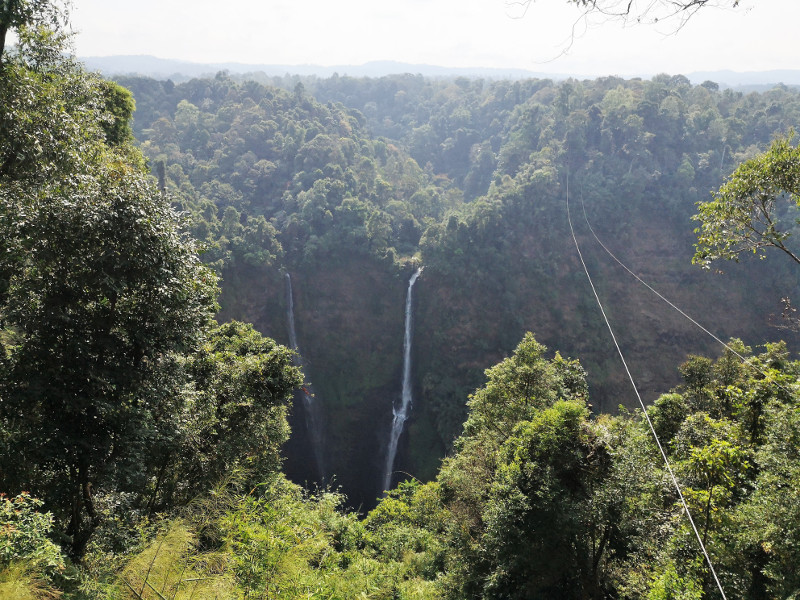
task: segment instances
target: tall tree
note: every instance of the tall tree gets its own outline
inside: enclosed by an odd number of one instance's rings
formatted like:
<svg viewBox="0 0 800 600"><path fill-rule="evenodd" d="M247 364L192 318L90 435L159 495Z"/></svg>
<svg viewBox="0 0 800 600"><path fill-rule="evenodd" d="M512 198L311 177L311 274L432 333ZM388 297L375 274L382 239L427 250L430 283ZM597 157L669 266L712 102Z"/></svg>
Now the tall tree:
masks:
<svg viewBox="0 0 800 600"><path fill-rule="evenodd" d="M753 254L763 259L767 248L777 249L800 265L800 250L792 236L800 222L796 212L800 205L800 148L792 146L793 133L774 139L768 150L757 156L740 164L711 201L698 203L698 213L693 218L701 223L695 231L697 240L693 262L707 269L712 262L721 259L738 261L742 255ZM778 326L793 330L800 330L800 321L789 297L783 297L783 324Z"/></svg>
<svg viewBox="0 0 800 600"><path fill-rule="evenodd" d="M0 415L5 431L0 468L3 491L28 490L44 498L69 537L72 556L79 558L100 518L93 499L95 491L132 477L119 466L134 465L160 437L175 435L173 421L163 417L177 411L182 381L174 358L194 348L209 325L215 307L216 277L198 261L195 243L183 232L179 218L142 168L142 157L126 140L125 127L113 127L114 121L130 116L122 95L62 56L59 35L22 28L19 52L9 61L0 80L0 158L0 316L4 328L0 390Z"/></svg>
<svg viewBox="0 0 800 600"><path fill-rule="evenodd" d="M450 570L445 586L449 597L519 598L542 597L580 597L581 589L594 598L597 577L591 573L601 564L588 559L592 536L587 524L593 520L589 480L600 479L608 469L604 450L589 429L585 372L577 362L563 359L560 355L549 361L544 355L546 350L529 332L516 348L513 355L486 371L488 382L469 399L470 414L464 428L464 435L456 441L457 453L443 463L439 478L443 500L454 521Z"/></svg>
<svg viewBox="0 0 800 600"><path fill-rule="evenodd" d="M184 363L189 376L190 398L174 418L180 421L180 436L176 439L166 439L157 447L153 446L148 461L155 475L149 483L149 506L151 510L173 506L189 500L209 490L227 475L239 470L241 484L252 486L262 483L279 471L281 463L280 447L290 437L286 414L293 389L304 382L299 369L292 365L292 351L255 331L251 325L234 321L213 328L199 350L193 353Z"/></svg>
<svg viewBox="0 0 800 600"><path fill-rule="evenodd" d="M0 0L0 65L2 64L7 35L10 30L37 23L49 24L55 26L66 21L69 2L63 3L51 0Z"/></svg>

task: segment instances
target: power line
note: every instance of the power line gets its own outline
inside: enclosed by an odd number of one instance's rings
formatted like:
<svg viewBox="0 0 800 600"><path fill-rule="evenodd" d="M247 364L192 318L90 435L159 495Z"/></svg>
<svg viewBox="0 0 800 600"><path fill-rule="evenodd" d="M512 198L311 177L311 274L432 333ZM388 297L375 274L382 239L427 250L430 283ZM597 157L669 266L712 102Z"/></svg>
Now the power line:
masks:
<svg viewBox="0 0 800 600"><path fill-rule="evenodd" d="M571 218L569 199L569 174L567 174L566 193L566 203L567 213L570 230L577 252L595 298L632 386L654 439L660 452L668 472L679 497L685 513L692 528L718 588L722 596L723 600L727 599L715 569L690 512L676 477L672 469L669 461L648 414L645 406L617 340L598 295L585 262L575 234Z"/></svg>

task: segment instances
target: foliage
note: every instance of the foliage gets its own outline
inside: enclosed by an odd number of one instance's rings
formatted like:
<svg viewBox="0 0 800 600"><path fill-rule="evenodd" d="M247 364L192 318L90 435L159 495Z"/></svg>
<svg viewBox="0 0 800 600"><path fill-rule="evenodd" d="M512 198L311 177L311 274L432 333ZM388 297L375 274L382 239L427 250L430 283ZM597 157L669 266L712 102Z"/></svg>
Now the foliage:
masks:
<svg viewBox="0 0 800 600"><path fill-rule="evenodd" d="M646 600L698 600L703 597L703 593L700 583L695 579L685 578L680 576L677 571L674 564L669 564L659 576L655 579Z"/></svg>
<svg viewBox="0 0 800 600"><path fill-rule="evenodd" d="M63 37L56 32L21 29L19 50L3 66L4 76L0 81L0 140L0 311L3 333L0 403L3 488L14 494L27 489L42 499L73 559L80 560L101 521L127 505L136 514L169 508L245 464L260 478L279 468L278 449L287 436L286 404L291 388L301 380L290 362L290 352L241 324L230 324L210 332L217 290L215 275L199 262L197 243L189 237L169 199L143 170L144 159L132 145L129 122L134 106L130 92L84 72L74 59L63 55ZM180 490L159 496L166 481L181 481ZM210 344L196 355L207 332ZM181 453L191 461L170 460Z"/></svg>
<svg viewBox="0 0 800 600"><path fill-rule="evenodd" d="M585 547L602 528L591 526L594 500L589 481L598 483L606 479L609 462L603 459L605 451L589 428L584 374L578 364L557 356L550 361L543 357L545 349L528 333L511 356L487 371L488 383L470 398L470 415L456 447L459 453L444 462L439 478L442 496L454 522L452 543L455 551L449 557L448 597L534 597L538 596L581 597L581 579L597 586L597 570L607 539L594 546L599 555L592 557Z"/></svg>
<svg viewBox="0 0 800 600"><path fill-rule="evenodd" d="M236 597L233 579L228 564L230 558L215 552L200 552L196 549L198 544L195 534L184 524L177 521L170 524L168 529L155 538L147 547L130 558L119 574L119 580L113 593L114 598L137 600L162 599L176 600L226 598Z"/></svg>
<svg viewBox="0 0 800 600"><path fill-rule="evenodd" d="M0 67L3 62L3 54L5 50L6 38L8 31L39 25L45 25L55 28L66 23L69 5L69 0L62 2L58 0L4 0L0 7Z"/></svg>
<svg viewBox="0 0 800 600"><path fill-rule="evenodd" d="M357 598L434 598L431 586L425 582L431 573L424 542L414 536L415 530L431 543L436 544L433 535L414 528L408 522L388 517L385 510L379 510L380 517L371 515L362 524L354 514L340 513L343 499L340 495L328 492L307 496L294 486L278 481L256 497L245 497L234 511L224 517L222 530L225 535L226 547L233 557L237 580L247 598L267 596L277 598L315 597ZM419 503L412 501L420 518L426 518Z"/></svg>
<svg viewBox="0 0 800 600"><path fill-rule="evenodd" d="M15 562L0 568L0 596L6 600L52 600L61 597L60 592L36 576L35 572L24 562Z"/></svg>
<svg viewBox="0 0 800 600"><path fill-rule="evenodd" d="M3 77L0 87L2 106L0 113L0 132L3 142L0 146L0 172L4 185L22 181L38 185L83 169L99 148L97 143L101 141L101 121L107 120L101 108L101 99L97 88L101 85L99 78L85 74L78 62L68 56L62 56L67 41L63 34L42 29L22 29L19 35L18 51L3 65Z"/></svg>
<svg viewBox="0 0 800 600"><path fill-rule="evenodd" d="M24 492L11 499L0 494L0 567L7 568L14 563L25 561L27 568L33 569L40 573L47 573L51 575L64 568L64 559L59 549L49 538L53 525L53 518L51 514L38 512L44 503Z"/></svg>
<svg viewBox="0 0 800 600"><path fill-rule="evenodd" d="M18 191L4 205L17 209L4 215L2 230L6 248L2 268L9 275L3 311L6 322L20 332L10 352L9 376L3 384L4 416L19 423L10 444L19 455L9 471L17 474L11 485L29 487L47 499L60 520L66 518L75 502L92 512L88 488L109 477L128 478L126 473L113 473L114 468L137 455L142 457L148 430L157 435L159 411L172 412L166 406L175 400L171 353L189 351L198 332L209 322L215 287L214 279L195 259L193 244L179 233L173 212L143 177L121 163L115 162L101 167L75 189L65 185L29 197ZM79 540L85 527L72 515L71 528ZM152 389L151 384L160 380L161 389Z"/></svg>
<svg viewBox="0 0 800 600"><path fill-rule="evenodd" d="M165 185L181 195L182 204L192 215L194 234L210 245L205 260L219 269L243 264L260 267L277 265L284 257L293 263L316 262L333 251L383 256L391 249L402 254L413 252L424 224L443 209L428 197L443 197L444 191L396 146L369 138L360 122L360 116L339 105L323 105L304 95L292 94L250 82L238 84L222 73L205 85L192 82L157 91L140 79L123 80L137 91L146 119L154 118L138 131L144 152L154 160L167 162ZM153 106L155 92L165 97Z"/></svg>
<svg viewBox="0 0 800 600"><path fill-rule="evenodd" d="M487 371L489 382L470 399L471 413L455 454L444 461L435 490L444 511L441 530L449 548L440 584L446 597L514 598L547 597L697 598L710 593L713 584L703 568L702 559L643 420L635 415L589 419L580 385L562 389L552 367L563 359L544 361L541 346L527 336L513 356ZM773 500L775 513L763 504L780 478L788 490L796 488L795 418L797 399L794 383L800 364L786 361L780 347L772 346L743 364L728 350L715 361L693 356L681 368L686 383L657 401L650 413L728 594L757 598L790 596L795 582L784 566L793 547L792 500ZM751 351L735 340L731 344L742 355ZM395 522L405 522L405 512L392 510ZM780 529L785 535L779 543L772 533Z"/></svg>
<svg viewBox="0 0 800 600"><path fill-rule="evenodd" d="M596 336L596 323L584 314L562 238L565 173L587 199L587 215L602 217L604 233L634 247L633 240L676 231L699 190L717 185L728 164L756 154L774 133L798 115L800 95L782 87L760 95L692 85L683 77L658 76L649 81L609 78L588 82L427 80L411 77L280 81L291 89L237 81L225 75L178 85L138 79L128 80L135 90L141 154L130 142L131 94L86 72L64 52L61 34L23 27L0 77L0 473L6 493L32 490L44 504L23 495L3 500L0 593L19 597L53 597L55 585L42 576L62 573L56 538L80 561L54 579L70 598L633 598L710 597L714 590L642 415L591 413L586 371L524 333L530 322L584 350ZM263 313L263 275L283 267L323 281L329 302L333 281L349 267L368 287L404 288L406 265L426 263L416 350L421 389L431 393L416 403L435 428L411 421L410 436L420 431L439 432L441 448L453 444L434 482L403 482L364 517L343 509L348 500L337 490L309 493L290 483L279 473L290 390L301 381L290 352L239 321L216 325L211 320L217 279L198 257L188 226L206 247L204 260L231 280L251 279ZM800 589L798 364L783 344L769 344L757 355L740 341L715 359L692 354L678 370L683 381L648 410L730 597L791 597ZM368 362L326 325L305 327L342 359L320 362L338 374L328 386L355 390L331 412L351 412L376 418L380 410L367 411L359 398L369 396L362 381L339 385L363 361L383 398L389 388L375 372L395 372L388 347L367 331ZM791 193L794 150L786 138L733 186L769 203ZM349 459L362 449L344 428L332 432ZM466 403L462 391L478 380L487 355L497 362ZM267 293L283 328L282 281ZM161 189L144 173L145 156L160 168ZM381 295L364 294L360 328ZM607 368L607 358L589 354L593 371ZM188 213L185 225L169 203ZM543 306L553 306L554 317L542 318ZM657 219L663 232L642 225Z"/></svg>
<svg viewBox="0 0 800 600"><path fill-rule="evenodd" d="M585 383L577 362L545 357L546 349L528 334L513 355L487 371L489 382L470 399L471 415L454 455L446 460L435 483L404 482L388 493L364 519L342 510L344 497L326 490L311 495L278 476L239 497L238 486L217 489L190 507L183 519L166 523L155 537L127 555L110 584L89 588L95 598L269 597L414 598L701 598L711 593L711 582L640 414L591 417L587 407ZM728 594L751 598L786 597L796 592L797 505L791 490L798 489L800 421L795 383L800 373L800 363L789 360L781 345L772 345L743 363L732 361L730 351L713 361L692 357L681 369L686 381L651 408L668 453ZM220 329L224 349L248 351L260 343L253 332L236 323ZM760 412L758 435L753 437L753 411ZM746 354L750 351L734 340L731 345Z"/></svg>
<svg viewBox="0 0 800 600"><path fill-rule="evenodd" d="M184 367L188 375L190 390L186 392L186 400L177 419L181 422L179 436L160 448L151 447L149 461L158 476L153 482L148 506L162 508L184 503L209 490L228 475L242 470L248 475L237 485L246 486L262 482L280 469L280 447L290 437L286 417L291 392L304 381L299 370L292 365L292 351L257 333L251 325L238 322L229 322L211 329L203 346L189 357Z"/></svg>
<svg viewBox="0 0 800 600"><path fill-rule="evenodd" d="M799 116L798 92L782 86L759 94L720 89L712 84L692 85L685 77L662 74L645 81L607 77L590 81L429 79L412 75L365 78L234 77L223 74L177 84L141 78L123 78L137 99L135 131L152 165L164 164L164 183L191 215L192 232L207 245L202 260L222 273L226 282L222 300L225 317L253 320L261 331L285 336L283 287L274 283L281 268L324 289L298 311L298 329L315 332L301 347L308 356L315 388L331 411L361 422L381 418L373 404L395 383L390 359L383 370L373 368L374 347L383 343L394 324L386 315L401 265L417 259L427 266L415 317L426 334L415 342L415 403L419 426L412 429L409 447L429 449L439 457L451 446L466 416L465 394L481 384L483 367L510 353L525 331L533 329L541 341L580 357L590 372L594 408L608 412L634 398L620 395L625 376L601 341L601 324L575 276L564 214L565 176L569 172L571 190L583 198L587 216L601 239L616 241L615 251L638 269L655 269L677 302L702 322L717 322L752 341L766 337L775 288L795 285L779 266L737 273L723 286L688 266L691 237L685 225L704 191L718 186L734 164L751 157ZM630 321L640 359L654 375L643 392L654 397L676 382L671 365L681 360L689 331L676 319L660 318L656 329L628 292L627 281L605 272L608 290ZM346 456L354 444L340 422L327 438L332 456ZM410 472L432 477L432 468L408 454ZM359 334L333 335L339 325L360 320ZM350 358L364 369L340 368ZM736 300L741 287L753 303ZM698 353L711 348L698 340ZM329 294L334 279L342 286ZM348 481L347 493L359 495Z"/></svg>
<svg viewBox="0 0 800 600"><path fill-rule="evenodd" d="M782 203L788 201L797 206L800 201L800 149L792 147L790 136L777 138L767 151L741 164L716 193L713 201L698 204L698 213L694 218L702 224L696 231L698 235L697 250L693 261L707 268L711 261L719 259L739 260L740 255L750 252L764 258L764 248L778 248L799 264L800 259L790 243L791 232L797 221L796 217L789 225Z"/></svg>

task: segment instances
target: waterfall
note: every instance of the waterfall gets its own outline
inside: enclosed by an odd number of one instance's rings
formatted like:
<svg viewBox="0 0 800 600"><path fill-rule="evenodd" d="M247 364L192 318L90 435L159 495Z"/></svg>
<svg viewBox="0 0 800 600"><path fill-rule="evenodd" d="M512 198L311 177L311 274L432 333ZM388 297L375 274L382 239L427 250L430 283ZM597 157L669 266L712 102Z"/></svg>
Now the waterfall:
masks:
<svg viewBox="0 0 800 600"><path fill-rule="evenodd" d="M407 291L405 307L405 326L403 356L402 393L400 405L393 403L393 418L387 451L383 485L383 491L390 488L399 439L401 435L406 421L410 413L412 404L411 357L412 335L413 331L412 322L412 298L413 286L424 268L420 266L410 278Z"/></svg>
<svg viewBox="0 0 800 600"><path fill-rule="evenodd" d="M306 369L298 345L295 324L292 285L291 277L288 271L285 275L287 302L287 320L290 346L296 353L293 359L294 365L301 368L305 379L302 387L295 396L300 396L303 406L306 426L311 442L317 470L318 482L322 483L325 479L325 470L323 456L323 433L321 422L320 408L312 390L312 386L306 375Z"/></svg>

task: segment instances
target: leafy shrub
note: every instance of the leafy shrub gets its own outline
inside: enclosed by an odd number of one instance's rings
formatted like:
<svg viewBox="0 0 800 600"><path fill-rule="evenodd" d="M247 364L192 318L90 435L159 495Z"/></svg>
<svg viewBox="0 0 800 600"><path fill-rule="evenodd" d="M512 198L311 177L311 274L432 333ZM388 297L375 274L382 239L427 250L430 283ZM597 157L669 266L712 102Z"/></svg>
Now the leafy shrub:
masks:
<svg viewBox="0 0 800 600"><path fill-rule="evenodd" d="M13 498L9 498L4 494L0 494L0 567L7 568L15 561L26 561L30 567L38 571L50 574L64 569L64 559L58 546L48 538L53 526L53 516L49 513L43 513L38 510L44 502L32 497L25 491Z"/></svg>

